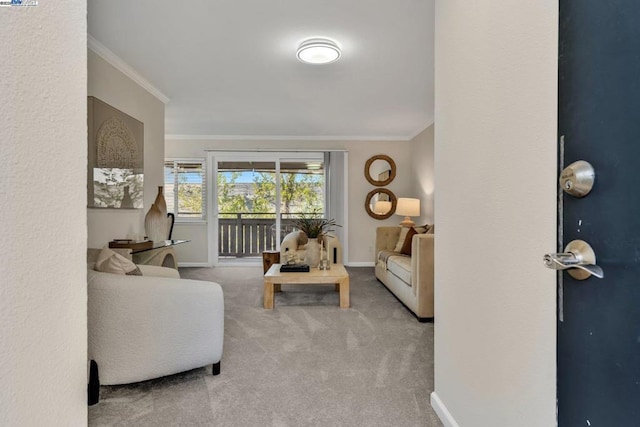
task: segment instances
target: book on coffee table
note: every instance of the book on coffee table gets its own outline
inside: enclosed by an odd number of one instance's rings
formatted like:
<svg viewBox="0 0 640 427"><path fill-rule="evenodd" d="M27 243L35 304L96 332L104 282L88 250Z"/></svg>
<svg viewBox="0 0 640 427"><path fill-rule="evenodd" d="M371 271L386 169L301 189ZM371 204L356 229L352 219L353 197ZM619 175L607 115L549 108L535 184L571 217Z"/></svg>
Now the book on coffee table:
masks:
<svg viewBox="0 0 640 427"><path fill-rule="evenodd" d="M280 268L280 272L308 272L311 270L310 269L309 265L305 264L282 264Z"/></svg>

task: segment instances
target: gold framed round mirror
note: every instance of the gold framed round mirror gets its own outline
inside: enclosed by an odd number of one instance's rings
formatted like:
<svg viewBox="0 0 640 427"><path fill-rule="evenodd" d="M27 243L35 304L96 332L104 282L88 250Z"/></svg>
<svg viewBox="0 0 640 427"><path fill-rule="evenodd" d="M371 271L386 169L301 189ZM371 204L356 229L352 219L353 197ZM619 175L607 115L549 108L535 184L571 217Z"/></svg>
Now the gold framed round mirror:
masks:
<svg viewBox="0 0 640 427"><path fill-rule="evenodd" d="M375 219L381 220L386 219L395 213L397 203L397 199L394 193L387 189L382 188L380 189L375 189L369 192L365 200L365 209L369 216Z"/></svg>
<svg viewBox="0 0 640 427"><path fill-rule="evenodd" d="M392 158L384 154L380 154L371 157L366 161L364 169L364 175L368 182L375 186L385 186L392 182L396 175L396 165Z"/></svg>

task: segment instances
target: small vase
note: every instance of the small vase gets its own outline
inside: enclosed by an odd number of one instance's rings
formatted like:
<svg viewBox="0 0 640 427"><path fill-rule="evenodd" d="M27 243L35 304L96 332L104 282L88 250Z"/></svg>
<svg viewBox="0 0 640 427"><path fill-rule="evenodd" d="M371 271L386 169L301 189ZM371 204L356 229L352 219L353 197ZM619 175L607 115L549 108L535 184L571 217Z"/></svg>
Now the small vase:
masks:
<svg viewBox="0 0 640 427"><path fill-rule="evenodd" d="M309 240L306 246L305 259L305 263L312 268L317 268L320 262L321 251L320 244L316 239L309 239Z"/></svg>
<svg viewBox="0 0 640 427"><path fill-rule="evenodd" d="M130 195L129 190L130 187L127 185L128 186L124 186L123 192L124 192L122 200L120 206L122 208L133 208L133 202Z"/></svg>
<svg viewBox="0 0 640 427"><path fill-rule="evenodd" d="M153 204L145 216L145 229L148 239L156 242L167 240L167 217L159 209L156 204Z"/></svg>

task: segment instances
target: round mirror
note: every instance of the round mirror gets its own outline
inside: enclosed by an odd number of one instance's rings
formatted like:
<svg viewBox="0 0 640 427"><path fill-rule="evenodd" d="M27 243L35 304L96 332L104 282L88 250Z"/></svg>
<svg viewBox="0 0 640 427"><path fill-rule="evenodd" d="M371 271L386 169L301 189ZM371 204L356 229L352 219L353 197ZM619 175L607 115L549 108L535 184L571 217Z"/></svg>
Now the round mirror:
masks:
<svg viewBox="0 0 640 427"><path fill-rule="evenodd" d="M378 220L386 219L395 213L397 203L397 199L393 192L387 189L375 189L368 193L365 202L365 208L369 216L375 219L380 219Z"/></svg>
<svg viewBox="0 0 640 427"><path fill-rule="evenodd" d="M394 161L388 156L383 154L374 156L367 160L364 170L365 176L369 183L375 186L384 186L392 182L396 174L396 166Z"/></svg>

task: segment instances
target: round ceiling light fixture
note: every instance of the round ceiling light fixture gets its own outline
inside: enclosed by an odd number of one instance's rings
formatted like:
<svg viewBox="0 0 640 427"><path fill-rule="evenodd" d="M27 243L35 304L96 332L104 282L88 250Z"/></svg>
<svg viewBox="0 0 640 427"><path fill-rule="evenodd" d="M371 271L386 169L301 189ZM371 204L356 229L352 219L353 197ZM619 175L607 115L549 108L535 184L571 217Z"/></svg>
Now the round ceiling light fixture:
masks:
<svg viewBox="0 0 640 427"><path fill-rule="evenodd" d="M341 51L336 42L325 38L312 38L302 42L298 48L296 55L301 62L313 64L324 64L337 61L341 55Z"/></svg>

